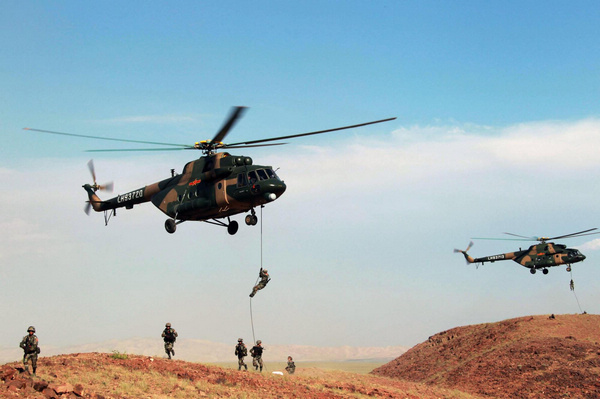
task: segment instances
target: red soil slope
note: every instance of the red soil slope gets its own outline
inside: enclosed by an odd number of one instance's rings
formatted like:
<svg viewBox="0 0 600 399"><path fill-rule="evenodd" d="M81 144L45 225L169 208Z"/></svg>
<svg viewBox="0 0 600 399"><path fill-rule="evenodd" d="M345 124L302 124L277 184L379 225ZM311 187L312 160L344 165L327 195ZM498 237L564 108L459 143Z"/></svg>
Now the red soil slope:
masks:
<svg viewBox="0 0 600 399"><path fill-rule="evenodd" d="M477 395L502 398L600 398L600 315L558 315L553 319L548 316L529 316L499 322L454 328L435 335L391 362L374 370L373 374L455 389Z"/></svg>
<svg viewBox="0 0 600 399"><path fill-rule="evenodd" d="M226 397L255 399L276 398L299 398L322 399L369 397L378 398L435 399L441 398L456 399L480 399L475 396L422 384L374 376L298 367L294 375L277 376L270 373L247 372L175 360L156 359L145 356L129 355L119 358L109 354L97 353L86 353L43 357L38 360L37 376L33 377L24 371L19 361L0 366L0 398L23 399L70 399L85 398L89 399L180 398L201 398Z"/></svg>

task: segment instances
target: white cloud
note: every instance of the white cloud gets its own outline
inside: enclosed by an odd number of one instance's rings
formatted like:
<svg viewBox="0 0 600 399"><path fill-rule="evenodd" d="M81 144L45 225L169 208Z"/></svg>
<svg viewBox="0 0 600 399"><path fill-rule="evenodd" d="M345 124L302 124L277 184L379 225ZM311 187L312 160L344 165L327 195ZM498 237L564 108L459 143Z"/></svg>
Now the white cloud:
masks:
<svg viewBox="0 0 600 399"><path fill-rule="evenodd" d="M600 249L600 239L596 239L589 241L579 246L578 248L583 251L589 250L593 251L598 250Z"/></svg>

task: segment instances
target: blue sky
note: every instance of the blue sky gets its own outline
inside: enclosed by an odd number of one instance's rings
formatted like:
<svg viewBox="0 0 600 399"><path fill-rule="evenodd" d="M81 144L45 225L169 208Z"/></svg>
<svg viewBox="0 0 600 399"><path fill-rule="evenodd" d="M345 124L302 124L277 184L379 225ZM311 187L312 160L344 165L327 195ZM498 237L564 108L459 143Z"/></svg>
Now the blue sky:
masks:
<svg viewBox="0 0 600 399"><path fill-rule="evenodd" d="M260 266L260 229L245 226L232 238L221 228L199 223L183 223L172 237L163 231L164 215L150 204L121 212L104 228L101 214L86 216L82 211L86 197L80 185L89 182L87 148L119 148L121 144L23 132L24 127L142 140L189 143L213 137L232 105L251 107L225 141L233 142L318 130L396 116L396 121L346 132L297 140L284 147L243 150L259 164L273 165L289 187L284 196L263 210L263 260L274 279L253 301L257 332L265 343L312 345L413 345L446 328L531 314L579 312L564 268L535 276L511 261L470 268L451 249L465 247L473 236L499 236L506 231L524 235L559 235L600 226L597 198L600 67L600 9L595 2L233 2L16 2L5 2L0 19L0 131L4 140L0 150L1 214L0 309L7 327L0 332L0 346L12 346L32 323L44 341L54 345L156 335L168 319L185 337L227 342L250 335L248 296ZM117 194L166 178L171 167L179 170L195 155L185 153L94 154L99 181L114 180ZM600 257L593 236L565 241L589 256L573 273L578 296L586 311L597 314ZM470 253L480 256L515 250L522 243L478 241Z"/></svg>

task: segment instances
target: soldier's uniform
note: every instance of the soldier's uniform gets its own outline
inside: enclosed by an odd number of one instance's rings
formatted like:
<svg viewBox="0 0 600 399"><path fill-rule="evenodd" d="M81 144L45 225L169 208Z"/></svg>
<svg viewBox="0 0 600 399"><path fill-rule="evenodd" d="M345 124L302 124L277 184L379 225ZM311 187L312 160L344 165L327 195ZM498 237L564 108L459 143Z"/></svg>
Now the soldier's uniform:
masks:
<svg viewBox="0 0 600 399"><path fill-rule="evenodd" d="M294 374L296 366L295 365L291 356L288 356L287 367L284 369L290 374Z"/></svg>
<svg viewBox="0 0 600 399"><path fill-rule="evenodd" d="M256 341L256 345L251 348L250 353L253 358L253 365L256 371L260 366L260 370L262 373L263 365L262 354L264 350L264 349L261 345L261 340Z"/></svg>
<svg viewBox="0 0 600 399"><path fill-rule="evenodd" d="M242 338L238 338L238 343L235 348L235 354L238 358L238 371L240 371L243 365L247 371L247 366L244 361L244 357L247 356L247 349L244 343Z"/></svg>
<svg viewBox="0 0 600 399"><path fill-rule="evenodd" d="M19 346L24 350L23 364L26 371L29 372L28 365L29 360L31 360L32 367L34 376L36 374L38 353L40 352L38 339L36 335L34 335L35 331L35 327L31 326L27 329L28 335L23 338Z"/></svg>
<svg viewBox="0 0 600 399"><path fill-rule="evenodd" d="M266 287L267 284L270 280L270 278L267 270L261 267L259 274L260 280L258 284L253 287L252 293L248 296L253 297L256 293L257 291L262 289Z"/></svg>
<svg viewBox="0 0 600 399"><path fill-rule="evenodd" d="M171 327L171 323L166 323L165 328L161 336L163 337L164 343L164 347L169 359L171 359L171 355L175 356L174 348L174 344L178 335L176 331Z"/></svg>

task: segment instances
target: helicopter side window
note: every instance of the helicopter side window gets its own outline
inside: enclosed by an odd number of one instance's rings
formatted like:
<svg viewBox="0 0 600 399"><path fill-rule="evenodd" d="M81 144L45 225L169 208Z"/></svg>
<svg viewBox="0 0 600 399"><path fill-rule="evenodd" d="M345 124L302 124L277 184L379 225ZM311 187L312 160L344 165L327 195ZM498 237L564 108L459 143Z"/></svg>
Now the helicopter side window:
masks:
<svg viewBox="0 0 600 399"><path fill-rule="evenodd" d="M239 175L238 173L237 183L237 187L242 187L247 185L248 183L246 175L247 174L241 173Z"/></svg>
<svg viewBox="0 0 600 399"><path fill-rule="evenodd" d="M254 184L255 183L258 181L258 177L255 171L252 171L248 173L248 177L250 184Z"/></svg>
<svg viewBox="0 0 600 399"><path fill-rule="evenodd" d="M266 174L265 170L261 169L260 169L258 170L257 171L258 175L261 181L262 180L267 180L268 178L267 174Z"/></svg>

